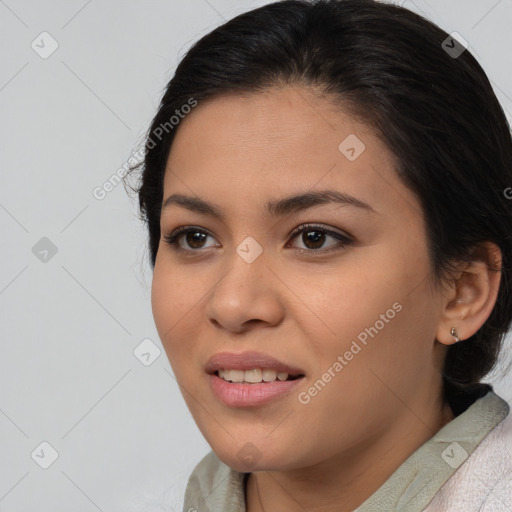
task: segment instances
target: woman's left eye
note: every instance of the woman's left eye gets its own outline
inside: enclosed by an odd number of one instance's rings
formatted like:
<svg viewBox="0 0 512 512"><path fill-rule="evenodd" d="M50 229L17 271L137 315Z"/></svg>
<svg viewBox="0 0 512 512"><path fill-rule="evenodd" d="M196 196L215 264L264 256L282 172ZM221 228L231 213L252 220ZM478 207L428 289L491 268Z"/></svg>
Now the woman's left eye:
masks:
<svg viewBox="0 0 512 512"><path fill-rule="evenodd" d="M306 224L297 227L291 234L292 239L302 235L300 239L305 246L305 249L299 248L303 252L327 252L345 247L346 246L354 243L354 240L347 235L343 233L338 232L325 228L320 225ZM330 249L322 248L326 239L330 237L336 241ZM319 251L320 247L323 249Z"/></svg>
<svg viewBox="0 0 512 512"><path fill-rule="evenodd" d="M302 235L300 239L305 248L296 247L300 252L315 253L329 252L333 250L339 249L354 243L354 240L346 234L327 229L320 225L308 224L304 224L294 229L290 236L292 240ZM198 227L183 226L173 231L172 233L164 237L165 242L171 245L174 250L189 253L198 252L198 249L211 248L203 245L208 237L214 238L208 232ZM333 238L336 242L326 249L324 245L328 238ZM183 246L180 242L183 238L189 248Z"/></svg>

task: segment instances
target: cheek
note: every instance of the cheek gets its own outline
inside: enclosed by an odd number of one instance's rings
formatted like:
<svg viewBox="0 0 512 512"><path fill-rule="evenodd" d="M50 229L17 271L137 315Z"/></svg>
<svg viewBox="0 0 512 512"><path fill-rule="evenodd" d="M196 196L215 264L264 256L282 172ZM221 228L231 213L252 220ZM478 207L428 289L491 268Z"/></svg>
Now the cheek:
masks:
<svg viewBox="0 0 512 512"><path fill-rule="evenodd" d="M308 272L308 280L294 278L294 293L303 299L304 304L300 304L301 314L296 311L295 315L308 342L308 349L316 355L311 360L315 375L322 374L336 362L338 356L345 356L353 370L348 372L353 380L368 379L368 367L388 369L394 372L397 364L417 365L418 353L428 349L428 344L412 344L413 340L424 336L430 328L428 323L432 306L429 302L430 294L425 280L429 267L427 258L411 258L410 252L387 246L378 251L373 248L358 252L357 257L347 259L336 269L319 269ZM352 371L357 367L365 367L364 374Z"/></svg>
<svg viewBox="0 0 512 512"><path fill-rule="evenodd" d="M310 270L306 279L298 279L291 274L294 293L302 299L303 314L297 316L308 330L316 329L317 334L310 336L312 340L321 340L324 347L334 344L342 344L352 339L365 329L375 324L386 311L391 310L386 318L395 316L394 303L403 300L409 281L403 277L403 264L395 259L394 267L389 260L380 257L369 257L369 250L368 256L361 254L349 261L345 260L336 268Z"/></svg>
<svg viewBox="0 0 512 512"><path fill-rule="evenodd" d="M165 262L159 262L158 257L153 274L151 293L151 306L155 323L161 342L174 369L173 363L178 356L180 347L187 348L178 341L186 336L187 326L190 325L190 317L197 316L197 312L194 308L201 296L200 291L191 284L179 278L179 273L174 269L166 268ZM186 346L190 349L190 340ZM188 341L195 337L187 337Z"/></svg>
<svg viewBox="0 0 512 512"><path fill-rule="evenodd" d="M161 267L157 258L153 274L151 293L151 306L154 319L161 341L165 344L165 332L172 324L172 319L170 313L173 309L172 306L175 300L169 277L165 273Z"/></svg>

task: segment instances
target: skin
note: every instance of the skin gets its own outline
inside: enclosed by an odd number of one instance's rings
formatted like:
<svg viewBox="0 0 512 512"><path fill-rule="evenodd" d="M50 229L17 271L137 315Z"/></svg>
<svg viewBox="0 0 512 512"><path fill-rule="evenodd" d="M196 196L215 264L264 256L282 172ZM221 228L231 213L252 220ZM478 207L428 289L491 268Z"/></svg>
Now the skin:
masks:
<svg viewBox="0 0 512 512"><path fill-rule="evenodd" d="M485 322L494 305L500 277L488 272L485 263L491 253L500 259L493 246L484 245L474 263L463 265L450 283L436 287L427 248L425 219L416 196L397 178L393 156L371 127L359 121L311 89L289 85L246 96L229 95L199 104L180 124L168 160L164 183L164 199L176 192L216 203L226 217L222 220L172 204L161 215L162 234L153 275L152 306L156 326L182 392L197 425L219 459L237 471L251 471L246 490L247 511L350 511L363 503L418 448L454 417L442 398L441 369L448 345L455 341L449 330L455 325L462 340L470 336ZM304 370L305 375L296 392L264 405L245 409L225 406L212 394L204 367L209 358L220 351L241 352L255 349ZM369 204L374 211L331 202L275 218L264 211L265 202L300 192L326 189L348 193ZM314 384L351 345L355 339L398 301L402 308L307 405L299 402L297 395ZM311 222L351 236L355 243L342 246L328 234L318 250L302 233L290 238L293 228ZM177 252L163 237L180 226L198 226L210 235L201 244L183 236L180 243L192 256ZM367 147L355 161L349 161L337 148L349 134L355 134ZM250 265L235 250L250 235L264 250ZM236 454L250 441L259 458L250 470Z"/></svg>

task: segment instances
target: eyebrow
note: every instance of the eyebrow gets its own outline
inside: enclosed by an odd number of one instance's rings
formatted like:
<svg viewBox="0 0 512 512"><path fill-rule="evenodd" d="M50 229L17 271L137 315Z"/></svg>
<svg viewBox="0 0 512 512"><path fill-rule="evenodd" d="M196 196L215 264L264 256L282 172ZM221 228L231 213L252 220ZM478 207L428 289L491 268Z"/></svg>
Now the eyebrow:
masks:
<svg viewBox="0 0 512 512"><path fill-rule="evenodd" d="M310 191L267 202L266 206L266 210L270 216L275 217L284 216L291 213L307 209L316 206L329 203L334 203L346 206L356 207L369 212L376 213L375 211L368 203L349 194L333 190L322 190L320 191ZM188 196L181 194L173 194L165 200L162 210L164 210L173 204L178 205L191 211L212 216L224 221L225 217L220 207L212 203L197 197Z"/></svg>

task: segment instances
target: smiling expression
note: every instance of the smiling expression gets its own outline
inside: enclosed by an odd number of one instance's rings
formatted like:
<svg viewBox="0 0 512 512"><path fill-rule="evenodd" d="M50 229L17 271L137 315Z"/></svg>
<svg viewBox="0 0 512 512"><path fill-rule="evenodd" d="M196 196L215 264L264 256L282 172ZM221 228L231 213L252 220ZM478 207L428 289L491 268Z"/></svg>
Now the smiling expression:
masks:
<svg viewBox="0 0 512 512"><path fill-rule="evenodd" d="M219 457L231 466L245 471L242 455L249 445L255 453L252 469L291 469L319 463L337 455L348 457L373 442L399 442L407 430L423 428L432 420L434 407L439 407L441 384L439 372L445 348L434 340L441 312L441 296L432 285L424 217L416 195L401 182L395 170L394 156L372 129L306 88L287 86L249 95L227 95L200 104L182 121L176 133L166 167L160 241L153 275L152 306L157 329L189 409L202 433ZM296 375L277 378L287 368Z"/></svg>

